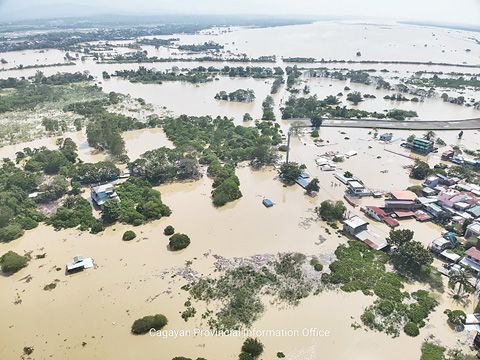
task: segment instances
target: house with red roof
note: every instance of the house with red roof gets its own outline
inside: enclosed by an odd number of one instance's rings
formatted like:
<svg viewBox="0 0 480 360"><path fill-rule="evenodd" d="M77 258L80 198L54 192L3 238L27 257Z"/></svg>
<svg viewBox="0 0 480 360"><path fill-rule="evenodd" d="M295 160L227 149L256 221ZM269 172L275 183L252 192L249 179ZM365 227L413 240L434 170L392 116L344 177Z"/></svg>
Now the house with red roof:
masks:
<svg viewBox="0 0 480 360"><path fill-rule="evenodd" d="M378 221L386 223L389 227L393 228L399 226L399 222L395 219L388 215L382 208L375 206L366 206L364 209L365 214L370 217Z"/></svg>
<svg viewBox="0 0 480 360"><path fill-rule="evenodd" d="M474 246L470 248L465 252L465 257L462 259L460 263L461 265L470 269L476 273L480 273L480 250L476 247Z"/></svg>

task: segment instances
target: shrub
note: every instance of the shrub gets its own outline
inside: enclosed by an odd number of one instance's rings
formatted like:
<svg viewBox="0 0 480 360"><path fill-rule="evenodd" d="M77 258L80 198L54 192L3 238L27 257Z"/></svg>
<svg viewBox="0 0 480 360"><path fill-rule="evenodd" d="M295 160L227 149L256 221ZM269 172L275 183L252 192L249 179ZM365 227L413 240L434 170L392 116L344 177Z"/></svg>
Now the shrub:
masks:
<svg viewBox="0 0 480 360"><path fill-rule="evenodd" d="M461 310L452 310L448 309L443 312L448 316L448 321L453 325L461 325L465 324L466 318L466 313Z"/></svg>
<svg viewBox="0 0 480 360"><path fill-rule="evenodd" d="M136 238L136 233L130 230L129 230L125 232L122 237L122 240L127 241L134 240L132 239Z"/></svg>
<svg viewBox="0 0 480 360"><path fill-rule="evenodd" d="M254 358L249 353L243 352L239 354L238 360L253 360Z"/></svg>
<svg viewBox="0 0 480 360"><path fill-rule="evenodd" d="M171 250L176 251L181 250L189 246L190 242L190 238L186 235L177 233L170 237L169 241L169 245Z"/></svg>
<svg viewBox="0 0 480 360"><path fill-rule="evenodd" d="M175 230L173 226L170 225L168 226L164 229L164 235L165 235L169 236L174 234Z"/></svg>
<svg viewBox="0 0 480 360"><path fill-rule="evenodd" d="M142 318L135 320L131 328L131 332L135 334L144 334L150 331L150 329L160 330L167 325L168 321L164 315L160 314L155 314L157 315L146 316Z"/></svg>
<svg viewBox="0 0 480 360"><path fill-rule="evenodd" d="M419 335L419 330L418 325L412 322L408 322L404 327L404 332L408 335L412 337L415 337Z"/></svg>
<svg viewBox="0 0 480 360"><path fill-rule="evenodd" d="M262 343L257 339L249 338L247 338L244 342L242 346L242 352L250 354L252 358L256 358L257 357L263 353L264 347Z"/></svg>
<svg viewBox="0 0 480 360"><path fill-rule="evenodd" d="M26 256L22 256L12 251L9 251L0 258L0 265L2 272L8 274L12 274L17 272L21 269L27 266L28 262L28 258Z"/></svg>
<svg viewBox="0 0 480 360"><path fill-rule="evenodd" d="M91 225L91 230L89 231L93 234L96 234L103 231L104 229L103 223L97 220L95 221L93 221Z"/></svg>
<svg viewBox="0 0 480 360"><path fill-rule="evenodd" d="M1 228L0 229L0 241L8 242L16 239L20 237L24 234L24 231L20 225L16 224L11 224Z"/></svg>
<svg viewBox="0 0 480 360"><path fill-rule="evenodd" d="M277 358L285 358L285 356L283 352L277 352Z"/></svg>
<svg viewBox="0 0 480 360"><path fill-rule="evenodd" d="M443 360L444 358L444 353L446 350L445 348L431 343L425 342L424 342L421 349L422 353L420 360Z"/></svg>

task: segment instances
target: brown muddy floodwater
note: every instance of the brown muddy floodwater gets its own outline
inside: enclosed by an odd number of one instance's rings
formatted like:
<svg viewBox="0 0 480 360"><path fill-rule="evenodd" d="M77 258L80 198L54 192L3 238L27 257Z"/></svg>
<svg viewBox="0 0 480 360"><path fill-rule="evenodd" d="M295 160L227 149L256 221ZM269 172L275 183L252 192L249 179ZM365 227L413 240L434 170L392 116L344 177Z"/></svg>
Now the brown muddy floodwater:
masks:
<svg viewBox="0 0 480 360"><path fill-rule="evenodd" d="M57 231L43 225L10 243L0 243L0 255L10 250L20 253L31 252L33 259L27 267L11 277L0 276L0 359L19 359L25 346L34 346L33 359L170 359L175 356L204 357L210 360L236 360L243 340L239 337L192 336L169 338L130 335L130 327L135 318L163 312L169 319L167 330L207 329L209 325L200 316L206 308L202 303L194 303L198 315L186 322L179 316L189 295L180 288L188 282L178 272L188 266L195 277L206 276L214 271L214 255L230 258L295 251L316 256L327 266L333 259L332 253L345 239L327 233L326 225L316 220L313 210L322 200L342 200L344 188L334 177L334 172L322 172L314 160L326 152L358 151L358 155L337 164L337 172L350 171L372 189L386 191L405 188L418 182L409 179L407 167L414 164L400 144L411 132L393 130L395 141L387 145L374 140L368 129L345 129L321 128L321 146L316 146L307 133L292 138L291 160L305 164L312 177L319 177L321 189L317 198L307 197L299 186L284 187L276 178L277 172L272 167L254 172L244 163L236 170L241 183L242 198L219 209L213 207L210 200L211 180L205 177L195 182L167 184L159 187L163 201L174 211L170 217L135 228L137 239L128 243L121 240L122 234L131 226L115 225L98 236L73 230ZM418 338L410 338L403 334L395 340L384 334L352 328L352 323L360 323L360 313L375 300L362 294L326 291L303 300L295 307L272 304L266 299L267 310L253 326L259 330L290 329L308 332L307 336L275 337L259 336L265 347L264 359L274 359L278 350L295 360L340 359L419 359L422 340L431 336L450 348L462 345L468 335L451 331L445 320L444 309L462 308L471 313L476 303L453 304L449 292L437 295L440 303ZM321 22L316 24L262 29L242 29L213 37L234 52L247 52L249 56L274 55L354 59L357 51L363 52L361 59L406 60L479 63L480 48L475 47L470 32L392 24L382 25ZM270 91L271 80L221 78L208 84L165 83L160 85L133 84L123 80L100 81L105 91L118 91L168 109L175 114L232 116L239 125L245 111L260 118L262 101ZM363 101L358 107L372 112L394 107L417 111L422 119L446 119L478 116L478 111L428 98L424 103L391 104L382 99L385 93L372 87L327 79L309 79L311 93L323 97L340 92L348 84L354 90L377 95L377 99ZM145 129L123 133L127 152L132 160L149 150L162 146L173 147L161 129ZM0 54L10 63L0 67L4 69L18 65L50 64L63 61L64 52L55 50ZM48 75L60 71L89 71L100 80L102 70L136 69L140 64L97 64L88 59L73 66L41 69ZM458 131L438 131L437 135L448 144L470 149L480 149L479 131L465 131L462 141L457 139ZM193 242L188 248L177 253L168 252L163 228L172 224L177 231L188 234ZM249 104L221 102L212 98L220 90L232 91L239 88L254 88L257 100ZM440 235L442 229L435 225L407 220L400 227L415 230L415 239L426 245ZM96 152L88 146L84 131L68 134L77 144L82 161L95 162L108 158L105 154ZM43 138L34 141L0 148L0 158L12 157L26 146L56 148L56 138ZM95 258L96 268L66 277L63 268L76 255ZM431 67L398 65L352 65L352 68L396 69L403 74ZM212 35L180 35L181 43L198 43L212 39ZM0 71L0 77L33 75L37 69ZM199 66L195 63L145 64L160 69ZM389 227L370 221L372 230L387 237ZM283 88L275 97L277 109L288 98ZM439 163L441 150L425 159L431 164ZM382 204L383 198L361 200L361 205ZM311 336L310 329L329 331L329 336ZM265 196L276 204L267 210L261 203ZM49 292L42 288L58 279L57 287ZM348 207L349 214L363 215L358 208ZM278 121L285 132L291 122ZM45 254L45 259L35 259L35 255Z"/></svg>
<svg viewBox="0 0 480 360"><path fill-rule="evenodd" d="M412 184L402 166L412 164L412 160L384 152L384 145L372 139L365 129L321 129L321 137L331 144L321 147L314 146L308 135L293 139L292 160L305 163L310 173L320 178L321 190L317 198L306 197L298 186L285 187L275 179L276 173L272 168L254 172L247 166L237 169L244 197L220 209L213 208L210 198L211 182L207 177L195 182L159 186L164 202L173 209L173 216L136 228L138 239L130 243L121 241L121 235L130 226L116 225L98 236L72 230L56 232L45 225L30 231L22 238L8 244L0 244L0 254L12 249L20 253L32 251L33 256L46 253L46 259L32 260L29 266L13 276L0 278L2 290L0 294L0 359L18 358L24 346L34 346L36 358L100 359L109 358L148 358L169 359L175 356L202 356L209 359L235 359L243 340L237 337L188 336L175 339L132 335L128 331L134 319L148 314L163 313L170 319L167 329L185 330L206 329L207 325L198 315L186 323L179 316L188 295L179 288L187 282L180 276L171 277L188 262L192 261L191 269L201 276L213 272L213 254L229 258L294 251L317 256L327 264L336 247L346 240L326 233L323 223L314 220L312 209L323 199L340 199L344 190L333 177L333 172L321 172L313 163L316 156L327 151L345 152L354 148L359 154L341 163L339 171L349 170L364 180L367 186L377 189L402 189ZM258 330L289 329L304 331L308 329L329 330L330 336L260 337L266 348L264 358L273 358L277 351L282 351L291 359L319 359L324 357L338 359L414 359L419 357L421 343L426 336L432 335L446 345L457 346L457 338L465 338L449 329L441 312L451 306L448 293L440 297L441 302L431 321L418 338L413 339L403 335L393 340L384 334L352 328L351 323L358 322L364 307L372 303L374 299L360 294L325 292L304 300L296 307L271 305L253 327ZM193 243L180 253L169 253L163 228L169 224L190 236ZM67 277L63 271L64 266L74 255L94 257L97 268ZM401 226L415 230L415 238L426 245L440 234L441 229L433 225L408 221ZM140 139L129 151L131 155L140 153L159 130L137 131ZM465 133L462 144L474 148L480 146L477 133L470 131ZM388 234L388 227L375 222L371 227L382 235ZM454 143L455 132L438 132L449 143ZM276 205L268 210L260 202L266 196L273 200ZM43 287L56 279L60 281L53 291L44 291ZM203 305L194 303L198 314L203 313ZM395 132L395 137L408 136L407 132ZM361 215L358 209L349 208L349 212ZM466 311L472 311L474 304L469 304ZM401 149L397 142L389 147ZM328 239L322 243L320 236Z"/></svg>

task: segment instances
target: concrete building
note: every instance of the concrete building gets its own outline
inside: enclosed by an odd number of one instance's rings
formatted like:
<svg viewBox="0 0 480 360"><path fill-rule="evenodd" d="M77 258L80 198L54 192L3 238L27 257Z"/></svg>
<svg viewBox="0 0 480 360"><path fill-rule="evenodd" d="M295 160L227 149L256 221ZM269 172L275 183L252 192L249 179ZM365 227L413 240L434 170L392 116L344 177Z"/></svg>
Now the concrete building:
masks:
<svg viewBox="0 0 480 360"><path fill-rule="evenodd" d="M415 137L411 144L411 150L418 153L423 154L427 154L433 151L434 149L434 142L426 139Z"/></svg>
<svg viewBox="0 0 480 360"><path fill-rule="evenodd" d="M354 216L344 221L343 226L343 230L347 233L353 236L354 236L362 231L367 230L368 226L368 222L362 219L358 216Z"/></svg>

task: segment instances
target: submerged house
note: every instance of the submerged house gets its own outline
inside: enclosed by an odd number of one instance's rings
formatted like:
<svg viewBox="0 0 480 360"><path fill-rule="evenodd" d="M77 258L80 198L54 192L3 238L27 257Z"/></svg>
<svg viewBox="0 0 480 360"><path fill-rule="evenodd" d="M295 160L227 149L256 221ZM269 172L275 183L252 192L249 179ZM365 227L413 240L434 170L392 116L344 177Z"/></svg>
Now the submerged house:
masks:
<svg viewBox="0 0 480 360"><path fill-rule="evenodd" d="M392 191L391 195L392 195L391 199L385 199L385 206L387 209L404 210L413 210L418 209L422 206L418 201L417 195L411 191L406 190L404 191Z"/></svg>
<svg viewBox="0 0 480 360"><path fill-rule="evenodd" d="M474 237L480 237L480 223L473 223L469 225L468 225L466 230L465 233L465 238Z"/></svg>
<svg viewBox="0 0 480 360"><path fill-rule="evenodd" d="M71 263L66 265L66 270L67 274L75 273L76 272L83 271L84 269L93 268L93 259L91 258L84 258L81 256L75 256L72 262Z"/></svg>
<svg viewBox="0 0 480 360"><path fill-rule="evenodd" d="M113 184L109 183L107 184L96 186L91 188L91 197L94 202L99 206L101 206L108 200L120 200L116 192L115 192Z"/></svg>
<svg viewBox="0 0 480 360"><path fill-rule="evenodd" d="M376 234L368 229L368 222L362 219L358 216L354 216L344 221L343 226L343 230L350 235L363 242L370 247L375 250L380 250L388 246L387 242Z"/></svg>
<svg viewBox="0 0 480 360"><path fill-rule="evenodd" d="M465 252L465 257L461 260L460 264L465 267L468 268L476 273L480 273L480 250L474 246L470 248Z"/></svg>
<svg viewBox="0 0 480 360"><path fill-rule="evenodd" d="M386 223L389 227L393 228L399 226L399 222L386 213L384 210L379 207L373 206L366 206L364 209L365 214L374 219L378 221Z"/></svg>
<svg viewBox="0 0 480 360"><path fill-rule="evenodd" d="M438 254L442 253L445 249L453 248L458 245L458 242L454 233L450 232L446 232L443 236L436 239L432 242L430 246L430 250L435 253Z"/></svg>
<svg viewBox="0 0 480 360"><path fill-rule="evenodd" d="M379 138L380 141L388 142L392 141L393 135L393 133L383 133L385 134L381 134Z"/></svg>

